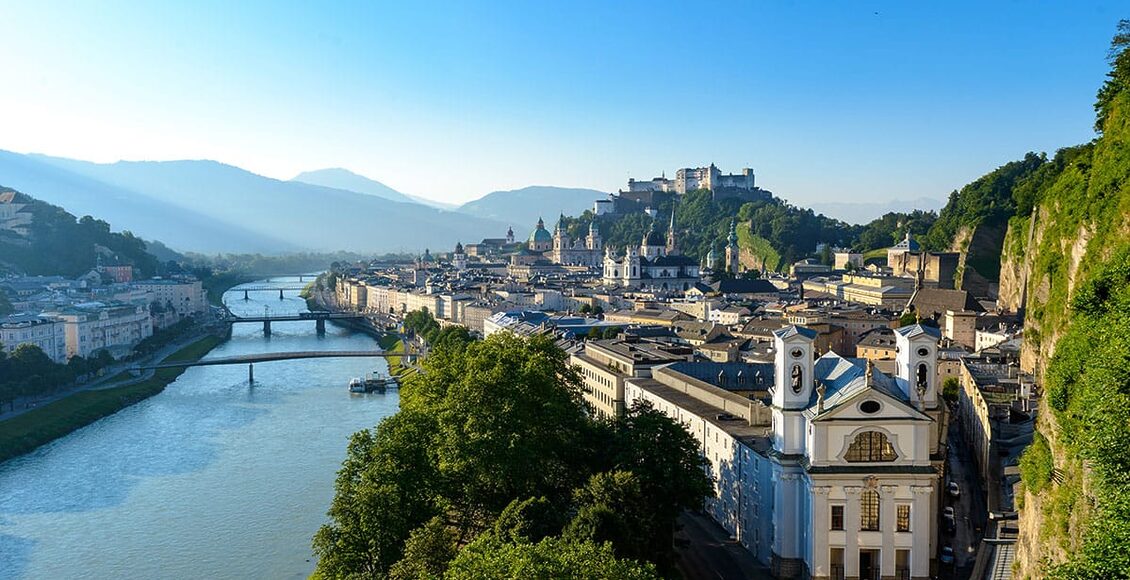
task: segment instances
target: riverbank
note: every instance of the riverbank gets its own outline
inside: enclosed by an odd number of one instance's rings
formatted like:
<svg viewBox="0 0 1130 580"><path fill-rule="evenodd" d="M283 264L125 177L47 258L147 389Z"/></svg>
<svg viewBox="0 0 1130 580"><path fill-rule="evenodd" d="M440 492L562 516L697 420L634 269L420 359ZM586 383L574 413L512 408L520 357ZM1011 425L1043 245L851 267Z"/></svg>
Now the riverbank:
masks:
<svg viewBox="0 0 1130 580"><path fill-rule="evenodd" d="M183 368L157 369L150 378L134 383L82 391L77 392L64 398L7 420L0 422L0 462L21 455L134 404L159 393L187 369ZM184 347L165 358L163 362L198 360L224 341L220 336L208 335Z"/></svg>

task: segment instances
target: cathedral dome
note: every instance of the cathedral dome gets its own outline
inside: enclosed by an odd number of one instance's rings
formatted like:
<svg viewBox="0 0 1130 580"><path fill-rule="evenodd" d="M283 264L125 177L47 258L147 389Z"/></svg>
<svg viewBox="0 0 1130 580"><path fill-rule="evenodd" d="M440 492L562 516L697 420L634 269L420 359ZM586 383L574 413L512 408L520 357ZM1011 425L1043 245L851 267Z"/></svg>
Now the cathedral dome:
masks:
<svg viewBox="0 0 1130 580"><path fill-rule="evenodd" d="M538 226L531 234L529 238L529 242L539 242L552 243L552 234L545 229L544 224L540 219L538 225Z"/></svg>
<svg viewBox="0 0 1130 580"><path fill-rule="evenodd" d="M648 246L664 246L666 242L662 235L656 230L653 228L644 236L643 245Z"/></svg>

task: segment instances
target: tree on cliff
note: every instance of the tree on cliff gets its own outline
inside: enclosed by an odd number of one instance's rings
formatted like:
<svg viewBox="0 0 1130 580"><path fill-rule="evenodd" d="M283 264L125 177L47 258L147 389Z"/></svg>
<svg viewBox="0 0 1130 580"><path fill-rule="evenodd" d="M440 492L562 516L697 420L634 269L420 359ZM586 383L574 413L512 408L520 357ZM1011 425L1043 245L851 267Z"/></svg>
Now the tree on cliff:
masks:
<svg viewBox="0 0 1130 580"><path fill-rule="evenodd" d="M1111 67L1106 80L1098 92L1096 102L1094 106L1096 113L1095 132L1102 133L1113 102L1116 96L1130 89L1130 20L1123 19L1119 23L1108 54L1108 61Z"/></svg>
<svg viewBox="0 0 1130 580"><path fill-rule="evenodd" d="M501 332L485 340L433 349L422 365L424 370L402 386L401 410L372 430L355 434L338 477L329 522L318 531L313 543L320 577L437 577L451 559L446 547L485 538L460 551L445 576L461 578L475 570L493 570L505 577L532 577L544 570L584 571L571 577L609 578L588 559L610 553L661 562L668 556L675 516L684 508L699 506L710 489L695 442L680 424L653 410L639 407L615 425L590 419L580 398L579 377L566 356L548 337L521 338ZM606 547L581 537L559 538L570 516L585 506L605 507L624 524ZM612 469L637 483L632 502L611 501L608 485L593 485L590 477ZM600 564L631 576L650 571L651 567L613 558Z"/></svg>

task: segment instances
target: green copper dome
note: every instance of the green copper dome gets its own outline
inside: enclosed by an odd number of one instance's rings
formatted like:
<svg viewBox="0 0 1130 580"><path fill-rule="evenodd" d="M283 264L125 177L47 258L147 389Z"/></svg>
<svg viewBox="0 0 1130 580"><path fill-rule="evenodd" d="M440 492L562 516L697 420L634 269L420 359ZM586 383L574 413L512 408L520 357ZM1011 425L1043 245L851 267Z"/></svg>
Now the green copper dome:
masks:
<svg viewBox="0 0 1130 580"><path fill-rule="evenodd" d="M532 243L537 242L544 242L551 243L553 238L551 234L545 229L543 220L539 218L536 228L531 234L528 241Z"/></svg>

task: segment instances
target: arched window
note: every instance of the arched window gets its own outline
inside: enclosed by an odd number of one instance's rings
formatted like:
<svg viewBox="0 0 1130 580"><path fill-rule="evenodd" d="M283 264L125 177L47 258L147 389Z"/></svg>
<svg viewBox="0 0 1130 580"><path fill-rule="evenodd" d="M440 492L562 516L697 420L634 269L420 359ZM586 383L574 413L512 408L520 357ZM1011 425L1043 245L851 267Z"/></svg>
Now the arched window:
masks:
<svg viewBox="0 0 1130 580"><path fill-rule="evenodd" d="M920 363L917 368L917 381L916 385L925 388L928 384L928 374L929 370L927 365L924 363Z"/></svg>
<svg viewBox="0 0 1130 580"><path fill-rule="evenodd" d="M873 489L868 489L861 492L860 503L860 529L866 531L874 531L879 529L880 509L880 498L878 492Z"/></svg>
<svg viewBox="0 0 1130 580"><path fill-rule="evenodd" d="M849 446L845 455L845 460L849 462L884 462L893 461L898 458L892 445L884 433L877 431L866 431L858 434Z"/></svg>

